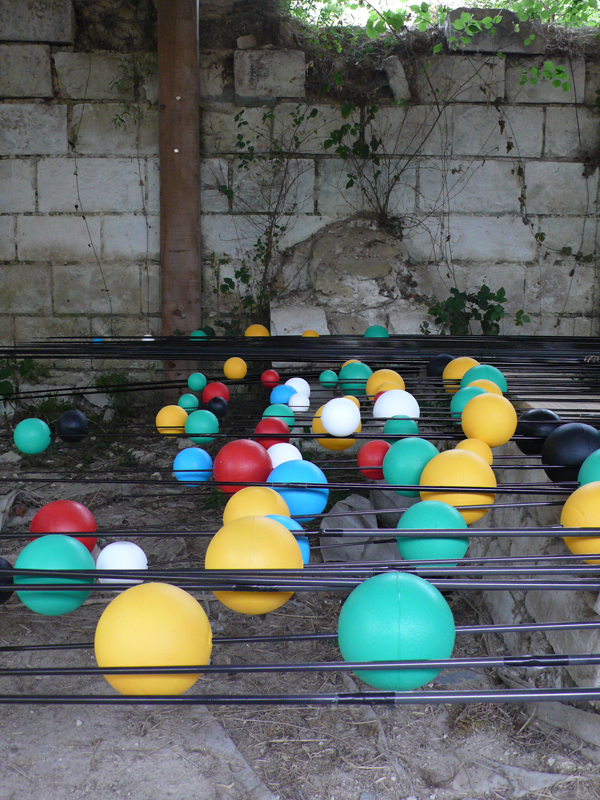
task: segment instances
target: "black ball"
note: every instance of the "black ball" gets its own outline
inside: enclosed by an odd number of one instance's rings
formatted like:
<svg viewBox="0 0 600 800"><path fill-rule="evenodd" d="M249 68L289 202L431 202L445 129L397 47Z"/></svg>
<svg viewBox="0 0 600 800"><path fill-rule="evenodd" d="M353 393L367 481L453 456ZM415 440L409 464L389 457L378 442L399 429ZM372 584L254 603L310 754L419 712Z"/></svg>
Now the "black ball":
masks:
<svg viewBox="0 0 600 800"><path fill-rule="evenodd" d="M81 441L89 432L89 424L86 416L81 411L75 410L69 410L61 414L56 421L56 431L59 438L66 442L72 443Z"/></svg>
<svg viewBox="0 0 600 800"><path fill-rule="evenodd" d="M549 478L553 481L577 481L579 469L584 460L593 452L600 448L600 432L588 424L572 422L563 424L550 433L544 442L541 454L544 470Z"/></svg>
<svg viewBox="0 0 600 800"><path fill-rule="evenodd" d="M225 416L228 410L228 405L227 401L223 397L215 396L209 400L206 406L207 410L211 412L219 419Z"/></svg>
<svg viewBox="0 0 600 800"><path fill-rule="evenodd" d="M514 440L521 452L527 455L541 455L543 444L546 438L559 426L565 424L556 413L548 409L530 409L522 414L519 419L517 424L516 433L519 436L530 437L536 437L522 440L516 439Z"/></svg>
<svg viewBox="0 0 600 800"><path fill-rule="evenodd" d="M8 601L14 592L12 589L5 588L7 584L12 585L14 584L13 575L9 576L0 576L0 585L3 585L0 589L0 605ZM0 570L12 570L13 568L11 564L4 558L0 557Z"/></svg>
<svg viewBox="0 0 600 800"><path fill-rule="evenodd" d="M427 365L426 373L427 377L441 377L447 364L454 360L456 357L448 354L440 353L431 358Z"/></svg>

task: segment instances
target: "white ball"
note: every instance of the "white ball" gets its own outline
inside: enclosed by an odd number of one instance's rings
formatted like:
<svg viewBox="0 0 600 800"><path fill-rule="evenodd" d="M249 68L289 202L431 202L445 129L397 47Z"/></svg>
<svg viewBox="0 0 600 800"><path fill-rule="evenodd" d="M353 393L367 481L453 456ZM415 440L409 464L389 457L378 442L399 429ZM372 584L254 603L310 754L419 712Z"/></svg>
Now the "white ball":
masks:
<svg viewBox="0 0 600 800"><path fill-rule="evenodd" d="M308 396L304 394L298 392L291 396L288 402L289 407L295 411L305 411L309 409L310 405L310 401Z"/></svg>
<svg viewBox="0 0 600 800"><path fill-rule="evenodd" d="M311 390L309 383L304 379L300 377L295 377L286 381L285 385L292 386L296 391L296 392L304 395L310 398Z"/></svg>
<svg viewBox="0 0 600 800"><path fill-rule="evenodd" d="M418 419L420 415L420 409L417 401L413 395L403 390L397 390L385 391L376 401L373 408L373 417L387 419L397 415L403 415L412 418Z"/></svg>
<svg viewBox="0 0 600 800"><path fill-rule="evenodd" d="M278 443L268 448L267 452L271 459L274 469L281 464L288 461L297 460L303 460L303 457L298 448L291 444L287 443Z"/></svg>
<svg viewBox="0 0 600 800"><path fill-rule="evenodd" d="M148 561L145 552L137 545L131 542L121 541L109 544L99 553L96 563L96 569L105 570L144 570L148 568ZM127 583L134 584L141 583L141 580L122 580L118 578L99 578L99 583Z"/></svg>
<svg viewBox="0 0 600 800"><path fill-rule="evenodd" d="M153 341L155 340L153 336L149 333L150 334L146 334L142 339L142 341Z"/></svg>
<svg viewBox="0 0 600 800"><path fill-rule="evenodd" d="M358 428L361 422L360 411L356 404L351 400L347 398L334 398L326 403L322 410L321 421L326 431L333 436L340 437L345 437L355 432Z"/></svg>

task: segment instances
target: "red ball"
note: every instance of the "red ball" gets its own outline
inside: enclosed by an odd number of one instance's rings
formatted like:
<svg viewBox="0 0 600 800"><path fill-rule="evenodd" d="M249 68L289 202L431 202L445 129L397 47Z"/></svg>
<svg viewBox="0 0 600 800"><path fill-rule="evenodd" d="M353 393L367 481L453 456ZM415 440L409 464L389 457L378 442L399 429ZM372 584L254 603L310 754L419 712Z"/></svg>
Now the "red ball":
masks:
<svg viewBox="0 0 600 800"><path fill-rule="evenodd" d="M261 376L261 381L264 386L268 388L273 388L278 385L280 381L280 377L277 371L272 369L268 369L263 372Z"/></svg>
<svg viewBox="0 0 600 800"><path fill-rule="evenodd" d="M389 443L383 440L374 440L366 443L361 447L357 457L357 460L360 471L365 477L375 480L380 480L384 478L382 467L384 458L391 446Z"/></svg>
<svg viewBox="0 0 600 800"><path fill-rule="evenodd" d="M97 523L92 513L83 505L73 500L58 500L49 503L42 507L34 516L30 524L30 534L54 534L58 533L67 534L85 532L95 532L97 528ZM75 536L91 553L97 541L97 537ZM32 540L39 537L33 536Z"/></svg>
<svg viewBox="0 0 600 800"><path fill-rule="evenodd" d="M220 382L212 382L207 385L202 392L202 400L206 405L213 397L220 397L229 402L230 398L230 393L228 387L224 384Z"/></svg>
<svg viewBox="0 0 600 800"><path fill-rule="evenodd" d="M385 393L386 390L382 391L380 391L376 393L373 399L373 403L374 403L378 400L381 395Z"/></svg>
<svg viewBox="0 0 600 800"><path fill-rule="evenodd" d="M289 438L290 430L288 424L280 418L276 417L268 417L261 420L257 425L255 429L255 434L280 434L274 438L260 437L256 439L257 443L261 445L265 450L274 445L280 443L289 443Z"/></svg>
<svg viewBox="0 0 600 800"><path fill-rule="evenodd" d="M221 490L227 494L234 494L248 484L253 483L264 483L272 470L272 463L270 457L263 446L254 441L247 439L231 441L223 447L214 459L213 470L213 475ZM234 481L239 485L228 485L226 481Z"/></svg>

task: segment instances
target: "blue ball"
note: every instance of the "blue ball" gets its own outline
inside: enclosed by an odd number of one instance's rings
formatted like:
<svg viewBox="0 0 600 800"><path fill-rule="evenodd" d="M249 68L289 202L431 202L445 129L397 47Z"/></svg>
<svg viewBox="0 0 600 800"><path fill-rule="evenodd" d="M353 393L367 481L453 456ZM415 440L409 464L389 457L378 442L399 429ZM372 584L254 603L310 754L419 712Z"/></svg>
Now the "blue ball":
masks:
<svg viewBox="0 0 600 800"><path fill-rule="evenodd" d="M296 531L303 531L302 526L297 521L285 516L276 514L272 515L266 515L267 517L279 522L292 532L293 532L300 547L304 565L308 564L310 557L310 547L308 537L303 535L297 535Z"/></svg>
<svg viewBox="0 0 600 800"><path fill-rule="evenodd" d="M279 404L277 403L287 404L290 398L297 392L292 386L281 384L272 389L270 396L270 403L273 404Z"/></svg>
<svg viewBox="0 0 600 800"><path fill-rule="evenodd" d="M292 484L291 486L273 486L286 502L292 517L296 517L301 522L308 522L323 511L327 503L329 495L328 488L297 486L292 485L294 484L327 484L327 479L322 470L310 461L302 460L295 460L282 463L271 472L267 479L267 484Z"/></svg>
<svg viewBox="0 0 600 800"><path fill-rule="evenodd" d="M208 481L212 476L212 472L213 462L211 457L204 449L197 447L190 447L180 451L173 462L173 469L176 479L184 482L189 486L195 486L199 483Z"/></svg>

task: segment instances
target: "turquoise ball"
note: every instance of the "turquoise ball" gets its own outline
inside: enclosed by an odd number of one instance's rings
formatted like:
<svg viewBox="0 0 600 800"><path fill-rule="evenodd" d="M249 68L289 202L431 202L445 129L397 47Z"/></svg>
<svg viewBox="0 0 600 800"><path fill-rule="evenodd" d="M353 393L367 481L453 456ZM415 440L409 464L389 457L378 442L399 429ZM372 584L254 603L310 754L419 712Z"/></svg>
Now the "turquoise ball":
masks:
<svg viewBox="0 0 600 800"><path fill-rule="evenodd" d="M339 387L344 394L357 397L365 394L366 388L366 382L372 373L372 369L367 365L359 361L355 362L353 361L343 366L339 373Z"/></svg>
<svg viewBox="0 0 600 800"><path fill-rule="evenodd" d="M263 419L270 417L276 417L286 422L290 430L295 426L295 415L293 410L289 406L282 403L275 403L268 406L263 413Z"/></svg>
<svg viewBox="0 0 600 800"><path fill-rule="evenodd" d="M206 387L207 383L207 379L204 374L197 372L193 373L189 376L187 381L188 387L191 391L200 392Z"/></svg>
<svg viewBox="0 0 600 800"><path fill-rule="evenodd" d="M582 463L578 473L578 480L581 485L583 485L594 482L600 481L600 449L599 449L592 452Z"/></svg>
<svg viewBox="0 0 600 800"><path fill-rule="evenodd" d="M364 334L364 338L389 338L389 333L386 328L380 325L372 325L367 328Z"/></svg>
<svg viewBox="0 0 600 800"><path fill-rule="evenodd" d="M190 339L204 339L208 338L206 333L203 330L199 329L195 329L190 335Z"/></svg>
<svg viewBox="0 0 600 800"><path fill-rule="evenodd" d="M403 485L418 486L424 468L431 459L439 454L437 448L427 440L419 438L410 438L397 441L392 445L384 457L382 469L385 481L391 485ZM419 490L409 490L395 489L397 494L407 497L419 497Z"/></svg>
<svg viewBox="0 0 600 800"><path fill-rule="evenodd" d="M498 386L503 393L507 392L508 387L506 378L501 371L492 365L484 364L480 364L470 368L463 376L460 383L460 388L465 388L470 383L475 380L484 379L490 380Z"/></svg>
<svg viewBox="0 0 600 800"><path fill-rule="evenodd" d="M18 423L14 430L13 437L14 443L18 450L26 454L37 454L42 452L50 445L51 439L51 432L49 427L43 420L35 418L29 418Z"/></svg>
<svg viewBox="0 0 600 800"><path fill-rule="evenodd" d="M419 430L417 422L404 415L395 415L385 421L383 429L384 439L391 445L400 440L396 438L399 435L411 435L418 434ZM385 438L387 437L394 437L392 438Z"/></svg>
<svg viewBox="0 0 600 800"><path fill-rule="evenodd" d="M417 503L406 510L402 515L397 525L398 530L411 529L431 530L436 529L467 529L467 524L461 514L455 507L443 502L432 500L428 500ZM460 559L465 555L469 544L469 537L435 538L419 538L397 537L398 549L403 558L409 560Z"/></svg>
<svg viewBox="0 0 600 800"><path fill-rule="evenodd" d="M195 410L197 410L199 406L199 402L198 398L194 394L186 393L180 397L178 401L178 405L188 412L188 414Z"/></svg>
<svg viewBox="0 0 600 800"><path fill-rule="evenodd" d="M460 420L462 412L469 401L480 394L486 394L485 390L480 387L473 387L469 386L458 390L453 396L450 405L450 413L453 418L457 418L459 422Z"/></svg>
<svg viewBox="0 0 600 800"><path fill-rule="evenodd" d="M322 387L328 389L335 388L338 382L338 377L336 373L332 370L324 370L319 377L319 381Z"/></svg>
<svg viewBox="0 0 600 800"><path fill-rule="evenodd" d="M197 444L206 444L214 441L214 434L219 432L219 423L218 419L212 412L203 409L191 412L185 422L185 433L191 441Z"/></svg>

